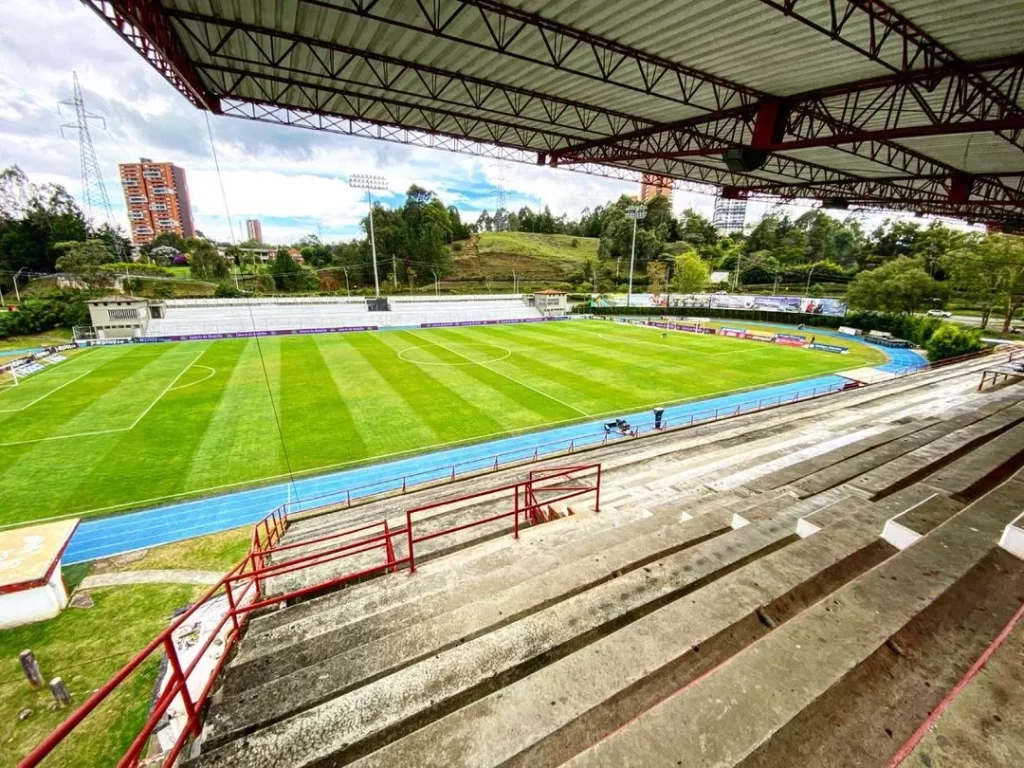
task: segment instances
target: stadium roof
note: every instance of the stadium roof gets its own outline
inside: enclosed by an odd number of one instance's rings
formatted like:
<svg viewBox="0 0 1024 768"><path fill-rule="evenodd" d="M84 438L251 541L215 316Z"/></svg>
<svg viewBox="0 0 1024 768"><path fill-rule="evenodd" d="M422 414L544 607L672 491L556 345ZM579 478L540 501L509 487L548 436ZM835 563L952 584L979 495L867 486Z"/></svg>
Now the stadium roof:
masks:
<svg viewBox="0 0 1024 768"><path fill-rule="evenodd" d="M839 207L899 209L979 221L1014 230L1024 221L1024 0L694 0L686 3L657 0L254 0L84 0L195 105L215 113L639 180L644 172L670 176L682 187L719 187L730 198L817 199Z"/></svg>

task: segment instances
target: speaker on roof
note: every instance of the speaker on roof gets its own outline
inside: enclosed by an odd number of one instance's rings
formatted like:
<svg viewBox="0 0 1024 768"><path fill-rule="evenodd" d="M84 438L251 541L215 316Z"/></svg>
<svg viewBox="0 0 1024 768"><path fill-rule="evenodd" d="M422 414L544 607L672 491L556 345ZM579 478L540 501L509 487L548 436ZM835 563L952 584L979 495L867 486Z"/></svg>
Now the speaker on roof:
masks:
<svg viewBox="0 0 1024 768"><path fill-rule="evenodd" d="M768 152L765 150L757 150L746 147L726 150L723 154L723 160L730 171L741 172L750 172L758 170L764 166L768 157Z"/></svg>
<svg viewBox="0 0 1024 768"><path fill-rule="evenodd" d="M838 197L822 198L822 209L843 210L847 210L849 207L849 202L846 198Z"/></svg>

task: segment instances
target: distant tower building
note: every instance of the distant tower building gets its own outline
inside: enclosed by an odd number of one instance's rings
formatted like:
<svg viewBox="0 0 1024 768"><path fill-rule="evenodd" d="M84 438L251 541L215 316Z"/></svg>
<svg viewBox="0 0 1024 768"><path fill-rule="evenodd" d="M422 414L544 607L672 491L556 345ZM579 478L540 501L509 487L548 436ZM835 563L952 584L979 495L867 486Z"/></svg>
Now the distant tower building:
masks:
<svg viewBox="0 0 1024 768"><path fill-rule="evenodd" d="M158 163L146 158L141 158L139 163L120 164L119 168L133 241L138 246L153 240L159 234L171 232L185 238L195 237L190 200L184 170L170 163Z"/></svg>
<svg viewBox="0 0 1024 768"><path fill-rule="evenodd" d="M717 228L720 233L726 235L734 233L742 233L744 228L747 202L743 200L726 199L720 196L716 198L712 220L713 225Z"/></svg>
<svg viewBox="0 0 1024 768"><path fill-rule="evenodd" d="M673 189L671 178L652 174L643 174L641 178L640 193L640 197L641 201L646 201L658 195L666 196L671 202Z"/></svg>
<svg viewBox="0 0 1024 768"><path fill-rule="evenodd" d="M261 223L259 219L247 219L246 223L247 239L259 243L263 242Z"/></svg>

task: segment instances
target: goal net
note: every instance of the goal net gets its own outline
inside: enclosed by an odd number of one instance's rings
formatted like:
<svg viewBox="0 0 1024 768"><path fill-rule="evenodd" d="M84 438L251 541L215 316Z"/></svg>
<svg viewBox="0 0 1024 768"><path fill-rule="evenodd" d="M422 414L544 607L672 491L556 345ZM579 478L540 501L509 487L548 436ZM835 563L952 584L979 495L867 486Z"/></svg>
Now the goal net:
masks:
<svg viewBox="0 0 1024 768"><path fill-rule="evenodd" d="M1 390L16 386L18 383L18 378L16 374L13 370L2 370L0 373L0 390Z"/></svg>

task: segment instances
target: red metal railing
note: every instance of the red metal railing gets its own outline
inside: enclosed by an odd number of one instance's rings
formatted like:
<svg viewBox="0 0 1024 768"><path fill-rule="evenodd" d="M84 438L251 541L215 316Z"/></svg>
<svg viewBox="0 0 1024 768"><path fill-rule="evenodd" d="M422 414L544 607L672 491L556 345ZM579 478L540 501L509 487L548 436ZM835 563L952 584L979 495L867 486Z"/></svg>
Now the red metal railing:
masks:
<svg viewBox="0 0 1024 768"><path fill-rule="evenodd" d="M220 670L243 633L249 616L256 610L312 594L365 577L386 572L394 573L405 564L414 573L416 544L511 517L515 539L519 536L520 516L532 523L541 522L536 508L594 492L595 509L599 509L601 472L600 463L531 472L527 480L406 510L404 526L393 530L386 519L325 536L280 544L289 520L280 506L254 527L251 551L215 585L168 626L19 763L19 768L37 766L122 684L145 663L166 653L169 669L149 717L117 764L124 767L139 765L143 751L159 725L177 700L184 714L182 726L171 747L161 755L164 765L172 765L189 741L201 734L203 709ZM419 535L415 532L417 514L500 494L511 491L513 510ZM360 565L359 569L265 597L267 580L382 549L384 562ZM174 634L205 607L215 609L216 623L203 642L187 652L190 659L184 665ZM394 540L406 542L407 550L401 558L395 554ZM579 475L594 475L593 484L565 485L580 480ZM538 502L538 494L560 494ZM224 596L223 609L213 602Z"/></svg>

